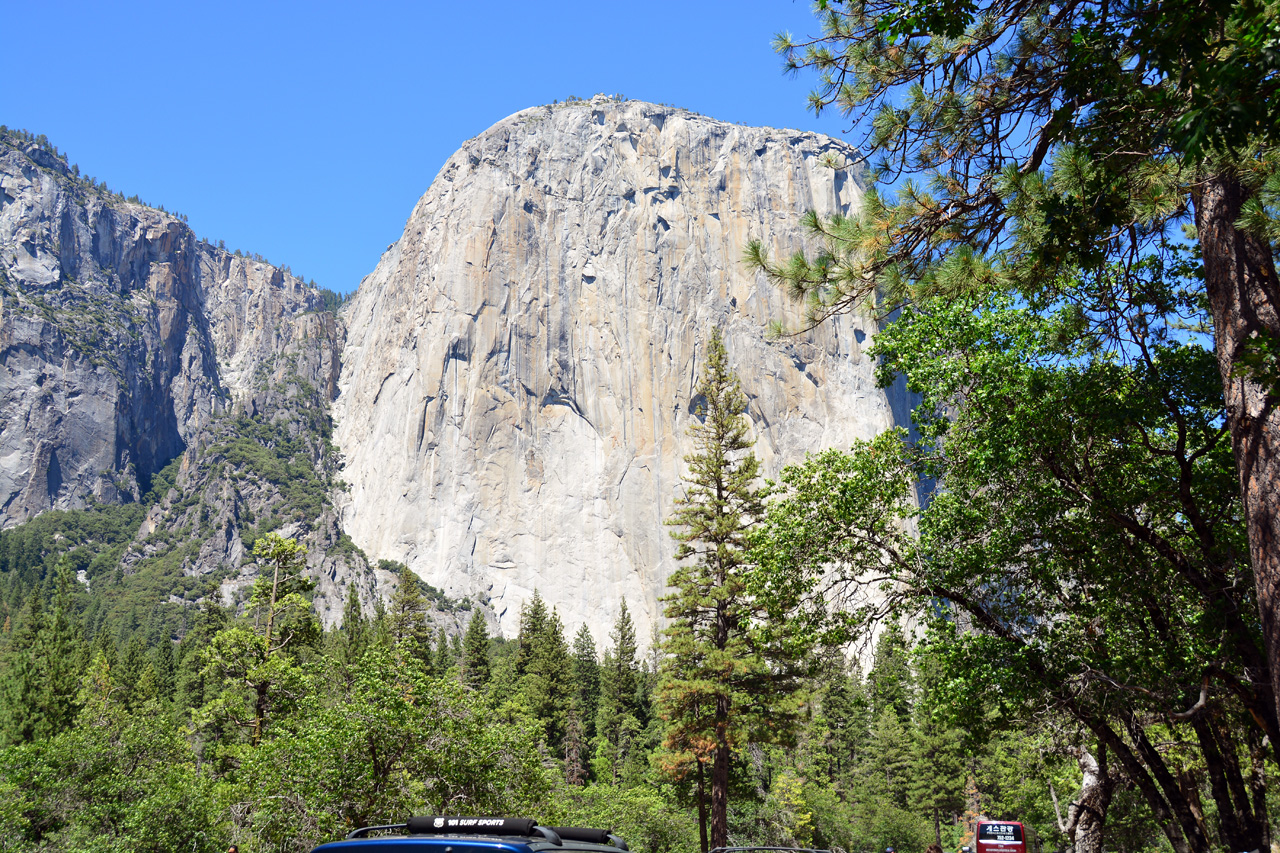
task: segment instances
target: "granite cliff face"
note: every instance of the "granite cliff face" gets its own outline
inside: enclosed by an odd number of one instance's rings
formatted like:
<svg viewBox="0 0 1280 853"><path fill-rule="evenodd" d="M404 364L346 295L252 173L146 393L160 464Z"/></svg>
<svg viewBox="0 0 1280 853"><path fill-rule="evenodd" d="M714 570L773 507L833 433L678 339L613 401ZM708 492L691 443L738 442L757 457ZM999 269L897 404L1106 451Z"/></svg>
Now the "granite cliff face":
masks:
<svg viewBox="0 0 1280 853"><path fill-rule="evenodd" d="M467 143L447 162L344 315L349 329L334 416L349 490L341 499L345 529L371 557L397 559L446 592L490 601L506 634L515 633L520 605L537 589L557 607L570 633L585 622L603 640L625 597L645 638L657 627L674 548L664 523L679 493L705 343L711 327L720 327L747 396L757 452L769 476L812 451L876 433L894 423L894 401L875 386L872 363L861 352L871 322L843 316L805 335L772 341L765 334L769 320L800 320L784 294L740 262L746 241L757 237L777 255L804 247L800 218L808 208L828 213L856 208L862 192L857 174L830 166L851 161L855 153L839 141L811 133L734 126L670 107L600 99L518 112Z"/></svg>

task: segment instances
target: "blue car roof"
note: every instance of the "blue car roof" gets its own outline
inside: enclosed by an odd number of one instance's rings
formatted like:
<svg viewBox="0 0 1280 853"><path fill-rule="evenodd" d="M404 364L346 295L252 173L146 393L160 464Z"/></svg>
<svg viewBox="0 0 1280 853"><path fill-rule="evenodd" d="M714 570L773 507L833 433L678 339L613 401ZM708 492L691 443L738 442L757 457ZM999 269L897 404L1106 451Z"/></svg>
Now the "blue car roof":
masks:
<svg viewBox="0 0 1280 853"><path fill-rule="evenodd" d="M568 853L575 851L600 851L604 853L622 853L617 847L568 840L559 846L544 839L505 836L463 835L397 835L350 839L326 843L314 848L312 853L426 853L432 851L459 853L542 853L546 851L562 851Z"/></svg>

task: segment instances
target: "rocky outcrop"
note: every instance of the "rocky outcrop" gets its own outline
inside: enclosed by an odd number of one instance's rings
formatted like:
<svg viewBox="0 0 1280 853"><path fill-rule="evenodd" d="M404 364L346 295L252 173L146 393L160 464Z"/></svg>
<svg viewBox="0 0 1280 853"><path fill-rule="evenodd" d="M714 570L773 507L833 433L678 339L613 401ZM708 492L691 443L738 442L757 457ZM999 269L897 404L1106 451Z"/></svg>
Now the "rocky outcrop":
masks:
<svg viewBox="0 0 1280 853"><path fill-rule="evenodd" d="M875 385L872 362L862 354L870 321L846 315L802 335L772 341L765 332L770 320L799 321L798 309L775 286L745 268L740 258L748 239L757 238L777 254L804 248L801 216L808 208L828 213L856 208L862 192L858 174L845 167L855 153L839 141L811 133L736 126L668 107L599 99L518 112L461 146L419 201L400 240L390 247L343 315L349 329L335 410L337 440L345 457L343 519L347 532L371 557L397 559L449 594L489 600L507 634L515 632L520 605L537 589L558 608L570 633L585 622L603 641L625 597L645 637L656 627L674 550L665 523L679 494L705 340L719 326L747 395L756 451L769 475L811 451L875 434L894 423L893 401Z"/></svg>
<svg viewBox="0 0 1280 853"><path fill-rule="evenodd" d="M373 569L343 535L330 499L336 458L330 443L329 402L336 393L344 329L313 286L260 259L243 257L199 240L180 218L123 198L80 176L54 151L24 135L0 131L0 526L12 526L45 511L145 500L149 507L135 538L123 552L113 582L84 573L82 580L169 589L168 604L190 605L214 589L224 604L242 603L258 571L248 550L255 536L274 529L304 541L317 589L314 603L325 625L338 622L349 584L354 583L367 603L387 595L399 579Z"/></svg>
<svg viewBox="0 0 1280 853"><path fill-rule="evenodd" d="M232 254L201 241L175 216L123 199L74 174L65 161L36 143L5 133L0 138L0 523L7 527L51 508L78 508L93 500L110 503L140 495L156 472L182 451L202 428L234 405L262 408L264 387L292 349L306 351L291 367L333 395L342 336L316 291L278 267Z"/></svg>

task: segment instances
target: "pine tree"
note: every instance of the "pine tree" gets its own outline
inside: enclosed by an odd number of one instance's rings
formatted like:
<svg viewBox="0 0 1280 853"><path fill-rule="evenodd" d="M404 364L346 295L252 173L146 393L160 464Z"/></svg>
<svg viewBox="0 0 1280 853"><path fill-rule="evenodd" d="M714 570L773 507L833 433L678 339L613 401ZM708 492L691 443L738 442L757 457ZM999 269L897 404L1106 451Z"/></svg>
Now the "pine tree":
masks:
<svg viewBox="0 0 1280 853"><path fill-rule="evenodd" d="M248 729L252 747L259 745L270 719L290 703L304 674L297 661L300 648L312 644L320 632L305 594L313 585L304 575L306 552L301 544L272 532L255 541L253 555L264 567L254 585L249 602L249 613L255 616L254 626L231 625L219 631L212 639L202 676L219 691L205 706L204 715L222 726Z"/></svg>
<svg viewBox="0 0 1280 853"><path fill-rule="evenodd" d="M564 697L571 695L569 651L564 638L561 620L554 609L549 613L537 591L527 608L522 608L521 627L516 661L519 678L518 692L525 707L542 723L545 743L558 750L562 748L567 724L567 710Z"/></svg>
<svg viewBox="0 0 1280 853"><path fill-rule="evenodd" d="M381 596L376 596L374 603L374 614L369 626L369 632L370 644L383 648L390 648L392 645L390 629L388 623L388 615L386 606Z"/></svg>
<svg viewBox="0 0 1280 853"><path fill-rule="evenodd" d="M69 728L78 710L79 677L85 654L73 625L71 590L74 583L69 566L60 560L55 574L47 578L43 589L34 586L18 616L5 654L2 729L6 742L17 743L47 739ZM47 611L43 603L47 598L50 604Z"/></svg>
<svg viewBox="0 0 1280 853"><path fill-rule="evenodd" d="M859 676L840 672L829 685L822 702L822 712L829 727L829 740L827 747L832 763L830 774L834 780L847 779L864 757L870 734L871 708L866 689Z"/></svg>
<svg viewBox="0 0 1280 853"><path fill-rule="evenodd" d="M453 664L454 658L447 633L444 627L440 626L437 631L434 664L434 669L437 675L443 677L447 675Z"/></svg>
<svg viewBox="0 0 1280 853"><path fill-rule="evenodd" d="M566 730L562 745L565 762L565 780L570 785L584 785L587 780L587 772L584 759L586 744L583 728L576 708L571 705L567 710L566 717Z"/></svg>
<svg viewBox="0 0 1280 853"><path fill-rule="evenodd" d="M39 640L44 624L44 615L39 588L31 590L24 605L18 612L9 640L4 669L5 676L4 685L3 724L4 740L11 744L30 742L43 735L46 729L40 709L39 695L43 687L44 678L38 654Z"/></svg>
<svg viewBox="0 0 1280 853"><path fill-rule="evenodd" d="M87 661L87 650L76 633L71 590L76 583L69 564L61 559L56 570L54 591L50 612L41 635L40 653L44 658L46 680L43 696L45 705L44 714L49 727L48 734L52 736L71 727L79 708L78 699L80 674Z"/></svg>
<svg viewBox="0 0 1280 853"><path fill-rule="evenodd" d="M864 766L863 780L872 793L883 797L899 808L905 809L908 804L907 794L914 752L914 733L891 708L886 708L877 714L873 721L869 739L867 760Z"/></svg>
<svg viewBox="0 0 1280 853"><path fill-rule="evenodd" d="M365 652L370 639L368 622L364 615L357 584L353 581L347 584L347 595L344 607L340 639L340 659L349 667L354 666Z"/></svg>
<svg viewBox="0 0 1280 853"><path fill-rule="evenodd" d="M632 750L636 736L642 727L636 713L636 699L638 682L637 647L634 626L624 599L621 604L618 618L610 634L612 644L599 668L600 678L599 697L595 723L596 733L595 756L593 763L597 778L606 778L614 785L621 781L623 768Z"/></svg>
<svg viewBox="0 0 1280 853"><path fill-rule="evenodd" d="M151 655L151 663L156 689L157 698L166 703L172 702L174 697L176 669L175 656L175 647L172 641L167 638L162 638L160 644L156 646Z"/></svg>
<svg viewBox="0 0 1280 853"><path fill-rule="evenodd" d="M911 778L907 792L912 811L930 815L933 822L935 842L941 846L941 814L958 813L964 808L964 787L968 771L968 754L964 747L963 731L943 721L936 712L944 700L939 694L947 688L942 680L938 660L928 654L928 646L919 646L917 652L919 699L913 708L914 735Z"/></svg>
<svg viewBox="0 0 1280 853"><path fill-rule="evenodd" d="M619 617L610 636L613 650L612 662L614 669L612 676L613 688L616 692L622 711L635 715L639 680L639 668L637 658L638 648L634 624L624 597L620 603Z"/></svg>
<svg viewBox="0 0 1280 853"><path fill-rule="evenodd" d="M147 691L141 688L144 681L144 673L151 671L151 663L141 634L135 632L126 645L119 664L112 673L112 681L119 689L120 694L119 701L126 710L135 711L148 699L156 697L145 695Z"/></svg>
<svg viewBox="0 0 1280 853"><path fill-rule="evenodd" d="M595 721L600 697L600 667L597 657L594 639L585 623L575 635L572 647L571 679L575 694L577 714L582 724L584 742L589 743L595 735Z"/></svg>
<svg viewBox="0 0 1280 853"><path fill-rule="evenodd" d="M463 642L463 682L473 689L483 691L490 681L490 664L489 637L484 616L478 608L473 610Z"/></svg>
<svg viewBox="0 0 1280 853"><path fill-rule="evenodd" d="M213 638L227 625L227 612L214 602L206 600L193 627L179 643L176 654L175 693L175 708L185 711L201 707L214 697L206 695L205 654ZM101 649L106 660L113 661L116 654L114 644L107 633L103 630L98 636L104 642L110 644L110 649Z"/></svg>
<svg viewBox="0 0 1280 853"><path fill-rule="evenodd" d="M531 600L521 605L520 622L515 659L516 676L524 675L534 655L534 647L536 642L546 631L548 615L545 603L536 588Z"/></svg>
<svg viewBox="0 0 1280 853"><path fill-rule="evenodd" d="M416 661L429 669L433 667L432 652L432 627L425 621L429 605L421 590L417 577L407 567L402 569L398 585L392 596L387 616L387 628L392 646L402 658Z"/></svg>
<svg viewBox="0 0 1280 853"><path fill-rule="evenodd" d="M877 641L872 667L868 675L868 683L873 716L877 716L891 709L905 724L910 718L914 691L914 680L911 670L910 651L906 637L901 627L895 622L891 622L881 634Z"/></svg>
<svg viewBox="0 0 1280 853"><path fill-rule="evenodd" d="M661 647L664 654L659 700L663 716L669 723L665 742L671 751L688 750L711 765L710 845L727 846L730 766L734 749L745 742L775 740L786 735L793 717L784 700L797 686L784 661L766 659L757 637L754 608L746 589L747 532L763 513L762 491L757 485L759 467L743 416L747 406L718 330L712 330L698 393L704 401L699 407L699 421L689 429L696 451L687 457L686 491L669 523L678 528L676 558L684 563L668 579L675 591L663 599L670 622Z"/></svg>

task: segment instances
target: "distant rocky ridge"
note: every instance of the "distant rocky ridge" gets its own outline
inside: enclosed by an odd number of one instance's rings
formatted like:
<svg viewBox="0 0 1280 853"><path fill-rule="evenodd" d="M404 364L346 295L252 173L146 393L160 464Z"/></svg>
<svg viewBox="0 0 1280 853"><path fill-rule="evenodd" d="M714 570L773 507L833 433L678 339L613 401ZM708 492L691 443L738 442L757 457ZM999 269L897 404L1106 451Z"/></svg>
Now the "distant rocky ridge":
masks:
<svg viewBox="0 0 1280 853"><path fill-rule="evenodd" d="M215 452L226 449L237 419L253 419L293 435L313 429L318 416L327 430L328 404L336 392L344 330L315 289L278 267L225 251L198 239L180 218L125 199L80 176L49 148L18 133L0 133L0 525L8 527L51 509L75 509L141 499L163 467L181 458L173 489L161 495L122 560L122 574L157 561L179 562L183 574L222 580L222 596L230 603L244 595L254 569L245 564L244 538L275 526L309 541L319 582L317 605L330 624L340 612L347 583L355 578L371 601L380 582L358 554L329 559L323 549L341 537L334 513L318 507L314 518L299 519L278 488L242 460L219 464ZM306 458L324 478L320 437Z"/></svg>
<svg viewBox="0 0 1280 853"><path fill-rule="evenodd" d="M350 491L340 497L345 529L366 552L403 561L434 585L490 602L507 634L517 629L519 607L536 589L557 607L570 632L585 622L603 639L625 597L644 638L658 626L675 547L664 524L679 494L704 344L711 327L720 326L747 396L757 452L768 475L814 451L872 435L895 423L895 400L875 386L872 363L862 352L870 321L842 316L809 333L774 341L765 332L770 320L800 321L798 310L772 283L743 267L742 250L752 237L780 255L806 247L800 219L806 210L850 212L863 193L850 147L819 134L737 126L669 107L599 98L584 102L526 109L462 145L417 204L400 239L386 253L343 313L349 329L334 416Z"/></svg>
<svg viewBox="0 0 1280 853"><path fill-rule="evenodd" d="M303 367L306 378L332 393L336 385L341 335L331 316L322 314L319 293L272 265L239 257L201 241L176 217L142 205L118 200L73 176L66 163L35 144L2 144L0 148L0 344L4 374L0 390L0 521L6 526L52 508L79 508L92 499L110 502L132 496L235 399L250 407L263 403L253 381L256 373L301 340L317 340Z"/></svg>

